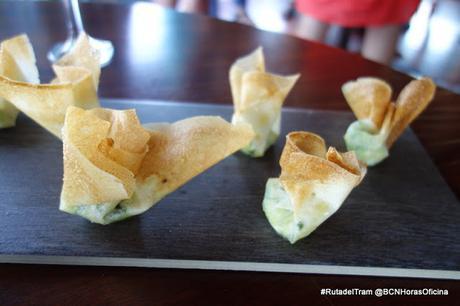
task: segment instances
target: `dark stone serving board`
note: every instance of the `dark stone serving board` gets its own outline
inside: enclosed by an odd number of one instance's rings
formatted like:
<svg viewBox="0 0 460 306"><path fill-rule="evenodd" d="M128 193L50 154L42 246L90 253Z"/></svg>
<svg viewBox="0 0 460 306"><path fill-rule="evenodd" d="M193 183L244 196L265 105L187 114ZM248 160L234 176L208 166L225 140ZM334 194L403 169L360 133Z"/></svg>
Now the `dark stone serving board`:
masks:
<svg viewBox="0 0 460 306"><path fill-rule="evenodd" d="M339 112L285 109L283 113L282 134L276 144L262 159L252 159L238 153L228 158L195 178L142 215L107 226L93 224L82 218L58 211L62 174L62 146L59 140L21 114L15 128L0 130L0 262L59 264L134 266L213 269L398 276L460 279L460 203L448 187L414 134L408 129L392 148L390 157L380 165L370 169L362 184L352 191L340 210L308 237L292 245L278 236L272 229L264 216L261 206L266 179L280 175L278 162L286 133L295 130L307 130L321 134L328 144L344 149L343 134L354 116L348 112ZM229 120L232 112L232 107L200 104L141 101L103 100L102 106L114 108L135 108L142 122L174 121L196 115L220 115Z"/></svg>

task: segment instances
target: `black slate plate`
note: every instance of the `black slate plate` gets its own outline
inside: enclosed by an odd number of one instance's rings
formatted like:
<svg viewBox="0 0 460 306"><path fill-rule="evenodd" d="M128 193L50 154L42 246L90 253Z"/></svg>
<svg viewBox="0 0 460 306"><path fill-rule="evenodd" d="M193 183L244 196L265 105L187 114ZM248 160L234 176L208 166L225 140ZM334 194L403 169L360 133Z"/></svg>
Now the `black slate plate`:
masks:
<svg viewBox="0 0 460 306"><path fill-rule="evenodd" d="M142 215L122 222L106 226L92 224L82 218L60 212L58 208L62 174L62 146L60 141L21 114L16 128L0 130L0 262L132 266L322 273L445 278L460 279L460 203L447 186L414 134L408 129L392 148L391 157L378 166L370 169L363 183L353 191L340 210L308 237L293 245L277 236L266 220L261 208L266 178L279 175L278 160L284 144L284 136L291 130L306 130L318 133L324 137L329 145L344 149L342 136L354 116L350 113L286 109L283 114L283 132L277 143L262 159L251 159L239 153L233 155L191 181ZM141 101L103 100L102 106L114 108L136 108L142 122L173 121L196 115L221 115L229 121L232 107L200 104Z"/></svg>

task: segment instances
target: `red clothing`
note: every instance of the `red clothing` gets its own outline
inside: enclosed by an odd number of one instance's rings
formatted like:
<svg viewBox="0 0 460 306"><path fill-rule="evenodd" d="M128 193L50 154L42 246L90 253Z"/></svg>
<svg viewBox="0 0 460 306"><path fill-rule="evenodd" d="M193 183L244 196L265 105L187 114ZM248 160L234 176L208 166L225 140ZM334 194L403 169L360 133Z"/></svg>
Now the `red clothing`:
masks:
<svg viewBox="0 0 460 306"><path fill-rule="evenodd" d="M412 15L416 10L419 4L420 0L296 0L296 6L298 11L303 14L308 15L325 23L336 24L345 27L359 27L374 26L390 24L403 24L407 23Z"/></svg>

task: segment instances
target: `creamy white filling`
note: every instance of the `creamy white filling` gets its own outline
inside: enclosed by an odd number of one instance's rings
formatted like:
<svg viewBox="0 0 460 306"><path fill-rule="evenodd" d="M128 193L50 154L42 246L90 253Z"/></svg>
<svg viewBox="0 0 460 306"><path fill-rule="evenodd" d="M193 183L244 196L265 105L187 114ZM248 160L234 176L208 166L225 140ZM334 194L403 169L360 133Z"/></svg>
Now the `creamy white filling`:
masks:
<svg viewBox="0 0 460 306"><path fill-rule="evenodd" d="M351 190L345 185L337 184L337 192L331 194L331 186L319 184L309 197L304 199L297 209L294 209L294 204L291 196L283 187L278 178L271 178L267 181L263 204L263 209L270 224L278 234L285 238L292 244L310 234L321 224L337 211Z"/></svg>
<svg viewBox="0 0 460 306"><path fill-rule="evenodd" d="M276 109L271 103L261 103L241 113L235 113L232 118L232 123L235 124L242 122L250 124L255 132L255 136L248 146L242 149L242 152L253 157L261 157L270 146L275 143L280 133L281 121L281 113L280 109Z"/></svg>
<svg viewBox="0 0 460 306"><path fill-rule="evenodd" d="M152 176L141 182L139 182L132 196L128 199L117 202L94 204L89 205L76 203L66 203L61 196L60 210L73 214L75 214L87 219L92 222L102 224L108 224L122 220L135 215L141 214L150 208L166 195L166 194L161 187L162 183L157 177Z"/></svg>

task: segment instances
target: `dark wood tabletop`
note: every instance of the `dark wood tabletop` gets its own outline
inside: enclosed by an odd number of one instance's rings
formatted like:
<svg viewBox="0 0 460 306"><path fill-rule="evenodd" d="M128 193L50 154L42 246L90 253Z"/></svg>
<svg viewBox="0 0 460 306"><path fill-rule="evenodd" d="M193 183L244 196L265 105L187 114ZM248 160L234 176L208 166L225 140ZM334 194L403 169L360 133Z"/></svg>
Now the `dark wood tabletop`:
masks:
<svg viewBox="0 0 460 306"><path fill-rule="evenodd" d="M230 104L231 98L228 80L228 68L235 59L260 45L264 47L268 69L280 74L299 72L303 75L286 101L287 106L321 109L348 110L340 91L341 83L362 76L376 76L387 80L397 93L410 80L408 76L344 51L309 42L286 35L265 32L243 25L220 21L203 16L182 14L147 3L125 4L81 4L83 19L87 32L92 36L111 40L115 47L115 57L110 65L103 69L99 92L101 97L140 99L152 99ZM164 305L184 304L281 305L337 305L345 302L352 304L416 304L427 303L447 305L459 301L460 282L442 280L273 273L98 267L84 267L1 264L0 269L0 305L21 304L106 304L129 305L143 304ZM460 196L460 96L439 87L434 101L412 126L448 184L456 194ZM67 36L62 2L1 1L0 6L0 40L23 32L28 34L34 46L43 82L48 80L53 76L45 54L55 42L63 40ZM370 289L385 288L440 288L449 290L449 297L434 297L325 297L320 295L320 288L355 288Z"/></svg>

